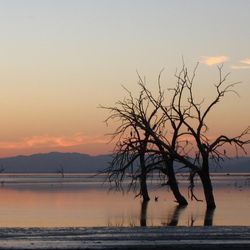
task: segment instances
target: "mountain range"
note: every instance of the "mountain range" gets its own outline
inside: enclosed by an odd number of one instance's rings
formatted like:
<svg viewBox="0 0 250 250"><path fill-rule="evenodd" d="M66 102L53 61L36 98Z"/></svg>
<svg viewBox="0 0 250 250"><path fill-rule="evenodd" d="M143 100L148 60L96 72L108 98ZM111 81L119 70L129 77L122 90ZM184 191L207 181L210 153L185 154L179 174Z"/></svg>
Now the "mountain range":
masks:
<svg viewBox="0 0 250 250"><path fill-rule="evenodd" d="M103 155L91 156L86 154L76 153L68 153L50 152L52 153L39 154L35 154L28 156L19 156L4 158L0 158L0 169L5 173L55 173L61 171L65 173L92 173L100 171L106 168L111 160L111 155ZM221 163L221 167L212 167L210 172L227 173L246 173L250 172L250 157L240 157L226 160Z"/></svg>
<svg viewBox="0 0 250 250"><path fill-rule="evenodd" d="M86 154L76 153L66 153L53 152L49 153L39 154L35 154L28 156L18 156L6 158L0 158L0 169L7 173L55 173L61 171L65 173L93 173L102 170L107 167L111 157L110 155L105 155L91 156Z"/></svg>

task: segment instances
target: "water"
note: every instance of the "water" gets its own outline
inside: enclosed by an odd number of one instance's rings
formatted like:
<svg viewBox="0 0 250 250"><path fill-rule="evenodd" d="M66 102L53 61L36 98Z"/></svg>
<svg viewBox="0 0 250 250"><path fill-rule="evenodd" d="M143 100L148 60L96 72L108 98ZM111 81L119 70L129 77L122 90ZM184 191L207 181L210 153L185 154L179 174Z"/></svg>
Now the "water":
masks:
<svg viewBox="0 0 250 250"><path fill-rule="evenodd" d="M214 190L217 207L213 213L206 211L206 207L204 202L189 201L189 206L181 209L177 207L173 196L166 186L162 188L157 180L152 181L149 186L151 201L146 204L141 202L140 198L135 198L135 193L123 194L112 191L108 192L108 186L103 184L103 176L94 177L93 175L85 174L66 174L64 178L57 174L1 174L0 179L0 227L101 227L105 226L114 227L122 226L126 227L131 226L169 226L173 225L188 226L199 226L203 225L228 226L238 225L243 226L250 226L250 174L232 174L228 175L218 174L212 176L212 181L214 185ZM179 176L179 182L183 194L188 198L187 183L187 176ZM204 199L201 187L197 181L195 193L198 198ZM158 202L153 201L155 196L159 196Z"/></svg>

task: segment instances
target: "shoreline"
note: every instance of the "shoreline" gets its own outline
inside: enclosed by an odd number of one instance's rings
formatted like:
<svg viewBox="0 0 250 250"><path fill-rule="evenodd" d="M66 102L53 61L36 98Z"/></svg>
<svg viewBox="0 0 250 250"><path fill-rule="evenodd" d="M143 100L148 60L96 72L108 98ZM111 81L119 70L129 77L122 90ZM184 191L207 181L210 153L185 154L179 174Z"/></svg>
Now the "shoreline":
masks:
<svg viewBox="0 0 250 250"><path fill-rule="evenodd" d="M244 249L250 249L250 227L242 226L228 226L224 227L220 226L204 227L196 226L198 227L117 227L73 228L74 227L62 228L0 228L0 249L185 249Z"/></svg>

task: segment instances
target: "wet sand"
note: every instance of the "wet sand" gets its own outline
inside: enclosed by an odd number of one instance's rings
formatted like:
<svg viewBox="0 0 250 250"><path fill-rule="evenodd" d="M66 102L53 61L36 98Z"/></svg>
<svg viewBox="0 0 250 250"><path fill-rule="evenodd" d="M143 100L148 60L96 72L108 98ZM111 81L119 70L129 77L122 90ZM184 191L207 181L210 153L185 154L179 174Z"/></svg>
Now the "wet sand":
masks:
<svg viewBox="0 0 250 250"><path fill-rule="evenodd" d="M0 228L0 249L250 249L250 227L143 227L138 227L126 228L121 228Z"/></svg>

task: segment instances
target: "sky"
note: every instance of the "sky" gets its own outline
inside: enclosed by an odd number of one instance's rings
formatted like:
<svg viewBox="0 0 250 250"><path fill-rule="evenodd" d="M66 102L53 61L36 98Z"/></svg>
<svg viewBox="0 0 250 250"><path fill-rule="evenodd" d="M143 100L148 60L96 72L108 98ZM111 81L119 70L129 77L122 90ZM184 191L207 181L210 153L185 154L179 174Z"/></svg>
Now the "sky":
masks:
<svg viewBox="0 0 250 250"><path fill-rule="evenodd" d="M192 70L198 61L200 62L197 74L197 86L199 95L209 98L214 92L213 84L218 80L218 71L216 66L223 63L225 73L231 72L230 81L241 81L236 89L240 97L233 95L225 98L209 116L210 133L211 137L221 133L236 135L250 124L249 100L250 100L250 40L249 18L250 0L209 0L192 0L188 1L178 0L88 0L0 0L0 157L55 151L68 152L82 152L93 155L109 153L112 149L112 144L107 144L108 138L106 134L112 131L112 125L108 128L103 122L108 114L97 107L101 105L111 105L124 96L123 85L136 93L137 71L147 79L148 85L152 90L156 88L157 75L164 67L163 82L171 81L176 69L181 67L183 57L187 66Z"/></svg>

